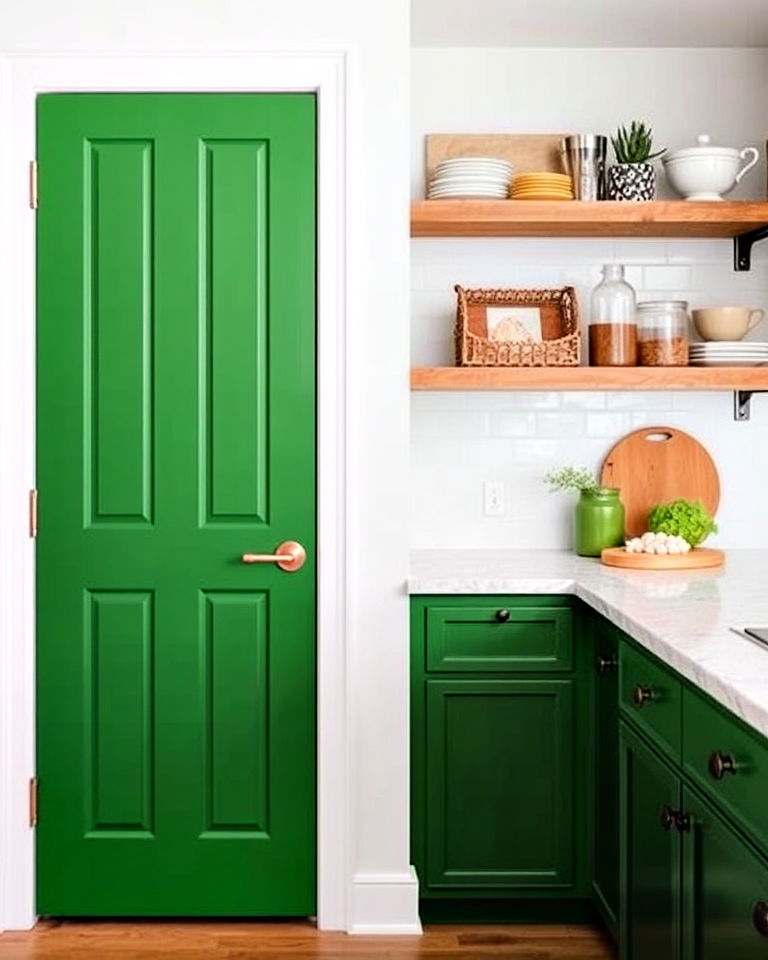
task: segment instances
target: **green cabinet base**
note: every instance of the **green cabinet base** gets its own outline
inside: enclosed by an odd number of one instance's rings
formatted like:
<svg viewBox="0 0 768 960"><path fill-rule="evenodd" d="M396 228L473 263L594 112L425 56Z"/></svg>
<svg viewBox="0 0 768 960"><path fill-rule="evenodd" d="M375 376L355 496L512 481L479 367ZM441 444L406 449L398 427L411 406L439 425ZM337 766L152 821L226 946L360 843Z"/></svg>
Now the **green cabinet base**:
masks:
<svg viewBox="0 0 768 960"><path fill-rule="evenodd" d="M420 914L423 924L457 923L498 924L599 924L600 916L592 902L586 898L548 898L504 898L500 899L438 898L428 898L420 900Z"/></svg>

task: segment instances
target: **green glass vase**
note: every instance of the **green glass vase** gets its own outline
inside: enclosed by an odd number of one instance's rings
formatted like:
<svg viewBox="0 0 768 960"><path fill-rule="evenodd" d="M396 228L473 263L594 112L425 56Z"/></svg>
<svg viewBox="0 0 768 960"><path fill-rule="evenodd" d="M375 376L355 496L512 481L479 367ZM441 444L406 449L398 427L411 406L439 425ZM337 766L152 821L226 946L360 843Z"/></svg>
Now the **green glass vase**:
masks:
<svg viewBox="0 0 768 960"><path fill-rule="evenodd" d="M625 538L625 509L619 498L619 490L614 488L599 488L591 490L583 490L575 508L575 531L574 544L576 553L581 556L599 557L604 548L622 545Z"/></svg>

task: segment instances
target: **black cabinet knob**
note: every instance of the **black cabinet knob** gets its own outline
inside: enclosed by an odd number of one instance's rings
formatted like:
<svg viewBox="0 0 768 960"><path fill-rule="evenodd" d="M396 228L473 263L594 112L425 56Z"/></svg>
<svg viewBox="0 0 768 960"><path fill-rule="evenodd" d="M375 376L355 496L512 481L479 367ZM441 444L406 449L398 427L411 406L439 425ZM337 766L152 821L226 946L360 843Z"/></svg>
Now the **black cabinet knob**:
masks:
<svg viewBox="0 0 768 960"><path fill-rule="evenodd" d="M654 695L652 689L638 684L634 689L632 697L634 705L638 708L640 708L654 699Z"/></svg>
<svg viewBox="0 0 768 960"><path fill-rule="evenodd" d="M690 830L691 826L691 819L689 815L680 810L676 810L669 805L665 805L662 809L660 817L660 824L665 831L670 831L673 827L679 832L685 832Z"/></svg>
<svg viewBox="0 0 768 960"><path fill-rule="evenodd" d="M753 924L758 933L764 937L768 937L768 902L764 900L758 900L755 904L752 915Z"/></svg>
<svg viewBox="0 0 768 960"><path fill-rule="evenodd" d="M708 766L709 772L713 779L718 780L722 780L726 774L735 774L736 770L735 762L733 757L719 751L715 751L709 756Z"/></svg>
<svg viewBox="0 0 768 960"><path fill-rule="evenodd" d="M507 622L510 617L510 611L507 609L499 609L496 613L496 617L497 621L502 622Z"/></svg>
<svg viewBox="0 0 768 960"><path fill-rule="evenodd" d="M614 655L598 655L596 663L597 672L603 674L614 672L618 666L618 658Z"/></svg>

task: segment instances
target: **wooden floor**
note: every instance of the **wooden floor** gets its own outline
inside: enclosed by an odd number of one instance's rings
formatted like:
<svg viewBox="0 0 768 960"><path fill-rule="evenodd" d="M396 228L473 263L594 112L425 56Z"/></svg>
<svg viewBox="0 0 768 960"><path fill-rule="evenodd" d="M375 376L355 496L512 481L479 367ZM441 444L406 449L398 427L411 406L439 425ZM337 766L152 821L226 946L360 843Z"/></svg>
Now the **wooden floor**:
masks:
<svg viewBox="0 0 768 960"><path fill-rule="evenodd" d="M586 926L430 926L423 937L369 937L317 932L310 923L212 922L161 922L121 923L100 921L80 922L42 921L32 932L0 934L0 960L143 960L147 958L194 960L273 960L415 960L420 957L429 960L613 960L615 954L602 933Z"/></svg>

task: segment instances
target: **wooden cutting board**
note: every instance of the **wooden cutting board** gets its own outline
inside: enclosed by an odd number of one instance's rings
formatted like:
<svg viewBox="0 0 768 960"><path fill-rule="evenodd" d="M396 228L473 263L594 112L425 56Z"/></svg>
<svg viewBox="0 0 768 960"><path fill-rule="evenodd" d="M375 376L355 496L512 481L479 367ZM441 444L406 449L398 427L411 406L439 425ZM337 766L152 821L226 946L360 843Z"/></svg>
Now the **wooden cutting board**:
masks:
<svg viewBox="0 0 768 960"><path fill-rule="evenodd" d="M715 464L708 452L694 437L677 428L660 426L644 428L628 435L613 447L604 461L600 481L604 486L620 488L620 497L625 507L627 537L638 536L647 531L647 517L650 510L657 504L681 498L700 501L713 516L719 504L720 494L719 478Z"/></svg>
<svg viewBox="0 0 768 960"><path fill-rule="evenodd" d="M667 570L701 568L708 568L720 566L724 563L725 557L723 551L704 547L697 548L684 554L672 555L658 555L639 553L629 553L622 547L617 548L608 548L602 551L601 562L606 565L610 566L634 569L655 570Z"/></svg>

